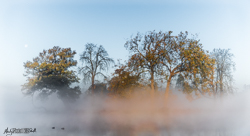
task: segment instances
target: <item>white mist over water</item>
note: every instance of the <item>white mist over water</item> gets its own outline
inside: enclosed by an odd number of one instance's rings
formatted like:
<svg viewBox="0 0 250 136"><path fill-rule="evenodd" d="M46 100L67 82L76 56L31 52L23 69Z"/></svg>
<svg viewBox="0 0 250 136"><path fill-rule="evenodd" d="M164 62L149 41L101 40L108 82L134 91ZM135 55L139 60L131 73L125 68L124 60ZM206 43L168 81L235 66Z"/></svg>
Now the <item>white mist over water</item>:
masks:
<svg viewBox="0 0 250 136"><path fill-rule="evenodd" d="M75 103L70 105L64 106L61 100L57 99L55 95L51 97L48 101L43 102L36 100L32 101L31 97L24 97L20 92L19 88L15 90L15 87L1 87L1 115L0 130L3 133L6 128L36 128L38 132L29 134L27 135L42 136L50 136L54 135L67 136L76 136L84 135L88 136L105 135L109 136L124 135L141 135L184 136L191 136L195 135L200 136L233 136L246 136L250 135L250 105L249 92L236 93L236 94L219 99L211 99L203 98L189 102L183 95L178 95L176 99L171 99L166 106L161 96L157 97L153 100L147 97L137 97L129 99L115 99L104 97L89 97L83 96ZM40 108L38 107L44 107L47 109ZM51 128L55 126L55 130ZM60 129L65 127L65 130Z"/></svg>

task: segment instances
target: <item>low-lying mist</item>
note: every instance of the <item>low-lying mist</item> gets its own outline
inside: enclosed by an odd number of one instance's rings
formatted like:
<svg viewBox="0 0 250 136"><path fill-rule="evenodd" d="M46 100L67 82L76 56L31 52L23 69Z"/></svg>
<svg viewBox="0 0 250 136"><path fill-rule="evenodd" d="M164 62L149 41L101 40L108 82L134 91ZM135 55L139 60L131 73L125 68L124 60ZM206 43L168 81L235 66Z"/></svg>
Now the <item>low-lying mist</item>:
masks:
<svg viewBox="0 0 250 136"><path fill-rule="evenodd" d="M162 94L153 98L149 96L141 96L137 94L128 99L120 98L114 98L106 96L83 96L74 103L65 105L54 95L50 97L47 101L39 101L34 98L32 103L32 97L24 97L20 94L16 95L17 90L8 91L6 90L1 92L3 108L1 112L3 119L0 124L0 128L3 133L6 128L36 128L37 133L30 133L27 135L48 136L76 136L80 135L91 136L129 136L150 136L150 135L165 136L246 136L250 135L250 109L249 97L250 93L245 92L232 95L217 99L200 98L196 100L190 101L181 93L176 94L178 97L171 97L166 102Z"/></svg>

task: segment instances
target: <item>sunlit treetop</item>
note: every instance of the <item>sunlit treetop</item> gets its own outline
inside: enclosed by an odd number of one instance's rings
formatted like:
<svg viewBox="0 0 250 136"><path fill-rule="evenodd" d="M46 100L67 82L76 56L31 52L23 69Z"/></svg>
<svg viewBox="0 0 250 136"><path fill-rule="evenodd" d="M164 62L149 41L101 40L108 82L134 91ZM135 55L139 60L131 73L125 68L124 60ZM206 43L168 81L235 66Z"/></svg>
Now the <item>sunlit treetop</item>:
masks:
<svg viewBox="0 0 250 136"><path fill-rule="evenodd" d="M214 61L209 55L207 51L205 51L199 41L194 38L188 38L188 32L182 33L176 36L172 36L172 31L164 32L159 32L151 31L142 36L141 34L137 34L134 38L132 38L126 42L125 46L132 54L129 60L129 66L136 70L142 69L146 72L147 71L151 75L150 79L151 81L152 95L154 92L154 86L153 88L154 80L155 75L164 76L167 81L166 94L167 99L169 92L170 84L173 77L179 74L183 75L185 78L188 75L194 78L190 82L191 78L184 80L190 83L195 83L196 87L200 89L201 92L207 91L204 86L213 78L212 73L213 73ZM192 90L195 91L195 89Z"/></svg>
<svg viewBox="0 0 250 136"><path fill-rule="evenodd" d="M45 96L45 97L59 90L68 89L71 84L75 82L79 82L79 78L76 76L75 71L69 69L72 67L77 65L77 61L73 59L73 58L76 53L76 52L71 50L71 48L61 48L57 46L56 46L51 49L47 50L42 50L44 51L38 54L40 55L32 60L34 61L27 61L24 65L26 72L27 73L23 75L28 77L28 83L24 83L22 90L23 90L25 94L32 94L36 91L40 92L40 95ZM79 93L79 88L77 92Z"/></svg>
<svg viewBox="0 0 250 136"><path fill-rule="evenodd" d="M166 40L169 36L161 32L157 33L154 31L153 31L146 33L143 37L143 35L139 33L134 37L129 40L125 43L125 47L132 53L128 62L128 66L132 68L137 71L140 70L138 71L148 72L150 75L151 89L151 96L154 96L154 87L155 77L158 73L159 71L158 66L160 63L161 54L160 51L162 45L165 44Z"/></svg>

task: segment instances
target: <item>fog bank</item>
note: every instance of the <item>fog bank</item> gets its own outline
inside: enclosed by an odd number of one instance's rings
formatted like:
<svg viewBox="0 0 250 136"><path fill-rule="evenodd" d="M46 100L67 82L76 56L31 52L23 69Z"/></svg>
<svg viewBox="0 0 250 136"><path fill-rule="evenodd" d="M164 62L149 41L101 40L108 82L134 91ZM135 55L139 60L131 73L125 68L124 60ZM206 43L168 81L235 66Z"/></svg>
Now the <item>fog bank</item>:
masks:
<svg viewBox="0 0 250 136"><path fill-rule="evenodd" d="M178 96L170 99L166 102L161 95L154 98L148 97L135 96L129 99L116 99L108 97L103 97L99 96L89 97L83 96L73 104L69 104L66 106L54 95L50 97L47 101L39 101L35 98L32 103L32 97L25 97L20 93L18 95L19 90L12 87L5 87L3 92L1 90L1 117L3 117L0 127L0 131L4 132L5 128L36 128L38 132L27 134L30 135L43 136L58 135L62 136L93 135L93 136L100 135L114 136L119 135L142 135L187 136L191 136L195 135L200 136L214 136L218 135L223 136L231 135L244 136L250 135L250 109L250 100L248 99L250 95L248 92L238 93L218 99L199 98L198 100L188 101L183 94L178 93ZM51 128L55 126L55 130Z"/></svg>

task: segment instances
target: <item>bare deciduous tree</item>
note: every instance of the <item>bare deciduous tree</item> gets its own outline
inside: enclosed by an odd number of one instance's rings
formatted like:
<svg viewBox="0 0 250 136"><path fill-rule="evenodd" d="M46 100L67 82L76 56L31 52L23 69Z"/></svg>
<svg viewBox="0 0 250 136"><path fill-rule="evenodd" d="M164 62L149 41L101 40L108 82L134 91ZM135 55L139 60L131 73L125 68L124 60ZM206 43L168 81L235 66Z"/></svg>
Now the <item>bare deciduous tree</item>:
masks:
<svg viewBox="0 0 250 136"><path fill-rule="evenodd" d="M214 93L215 95L219 95L221 96L226 93L232 93L234 89L233 84L233 77L232 73L235 69L235 64L232 59L234 55L231 52L230 54L230 49L222 49L218 48L220 49L214 49L211 53L212 58L215 59L215 66L214 79L213 84L214 82L214 89L213 87Z"/></svg>
<svg viewBox="0 0 250 136"><path fill-rule="evenodd" d="M80 56L80 60L86 65L82 67L79 67L79 73L82 73L83 75L83 79L84 83L88 83L86 82L91 81L92 94L94 93L95 83L95 77L97 76L101 76L105 78L107 77L101 72L103 71L107 71L110 65L110 64L114 63L114 61L113 59L108 57L109 56L107 52L102 45L98 46L92 43L89 43L85 45L85 50Z"/></svg>

